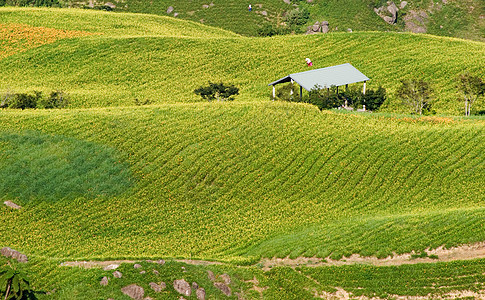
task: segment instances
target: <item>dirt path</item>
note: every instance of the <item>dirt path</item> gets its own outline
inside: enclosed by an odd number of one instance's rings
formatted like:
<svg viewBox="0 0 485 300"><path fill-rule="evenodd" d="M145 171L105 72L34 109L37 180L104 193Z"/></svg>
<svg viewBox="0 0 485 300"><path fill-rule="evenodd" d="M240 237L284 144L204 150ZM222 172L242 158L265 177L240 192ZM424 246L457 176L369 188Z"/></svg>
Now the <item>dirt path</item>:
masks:
<svg viewBox="0 0 485 300"><path fill-rule="evenodd" d="M118 265L124 263L128 263L133 264L137 262L143 261L152 262L157 262L159 261L147 260L111 260L109 261L68 261L61 263L61 266L77 267L81 267L89 269L90 268L102 268L106 267L110 265ZM207 265L222 264L224 263L211 261L195 260L190 260L184 259L182 260L176 260L174 261L195 265Z"/></svg>
<svg viewBox="0 0 485 300"><path fill-rule="evenodd" d="M426 249L428 256L437 255L438 259L428 258L430 257L412 259L410 254L395 255L382 259L375 257L363 257L357 254L354 254L350 257L339 260L333 260L328 257L324 259L315 257L311 258L301 257L293 259L288 258L282 258L262 259L263 270L268 270L276 266L288 266L292 267L303 266L315 267L320 266L362 264L366 264L378 266L385 266L411 264L424 263L445 262L457 260L467 260L481 258L485 258L485 242L481 242L475 244L445 249L441 247L432 250Z"/></svg>

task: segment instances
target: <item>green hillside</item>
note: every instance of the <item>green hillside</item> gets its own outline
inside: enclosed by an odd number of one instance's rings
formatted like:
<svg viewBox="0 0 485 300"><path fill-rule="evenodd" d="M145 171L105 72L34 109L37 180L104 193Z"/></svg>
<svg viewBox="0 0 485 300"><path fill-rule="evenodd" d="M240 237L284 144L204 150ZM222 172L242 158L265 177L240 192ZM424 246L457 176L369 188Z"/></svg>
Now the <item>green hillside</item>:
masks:
<svg viewBox="0 0 485 300"><path fill-rule="evenodd" d="M293 35L265 38L245 37L222 29L164 16L69 9L0 8L0 99L13 92L64 91L71 98L68 109L0 109L0 202L11 201L23 207L18 210L0 205L0 248L8 246L28 255L28 264L15 264L0 255L0 271L13 266L27 273L40 299L129 299L120 289L137 282L152 299L181 299L172 282L181 278L205 288L209 299L291 299L336 298L385 299L405 297L438 298L485 298L485 259L477 253L464 256L427 255L434 249L467 246L484 250L485 122L483 116L460 117L462 108L454 77L465 70L485 78L485 43L452 38L393 32L337 32L324 35ZM313 105L269 100L271 90L267 83L291 73L308 70L303 59L311 56L315 68L350 62L370 78L369 88L386 87L389 97L381 112L369 113L320 110ZM434 86L436 99L433 107L441 116L420 117L407 114L394 94L402 79L413 77L425 79ZM204 102L192 92L209 81L223 81L241 88L235 102ZM103 270L101 263L116 259L123 278L115 278L112 270ZM380 265L388 256L409 255L402 263ZM83 265L82 260L100 260L96 268L86 269L68 265ZM231 296L225 297L214 281L231 287ZM165 281L167 288L157 294L149 285ZM472 107L475 114L485 109L483 97ZM363 257L365 261L353 264L352 255ZM110 278L107 287L99 284L105 275ZM280 258L287 263L273 265L272 259ZM187 299L196 299L195 288ZM0 297L6 288L0 281Z"/></svg>
<svg viewBox="0 0 485 300"><path fill-rule="evenodd" d="M123 4L118 5L117 10L174 16L177 12L177 17L227 29L245 35L256 35L263 24L271 24L275 25L284 23L286 14L297 7L306 8L310 11L310 18L305 25L301 26L302 30L318 21L329 21L331 31L346 32L349 28L355 31L409 31L418 26L425 28L426 32L435 35L456 37L482 41L485 41L485 7L483 1L478 0L458 1L460 0L437 1L409 0L407 5L399 10L397 24L389 25L374 12L374 7L386 4L387 1L373 0L314 0L309 3L305 1L295 1L290 5L281 0L270 0L254 2L252 14L247 11L248 1L232 0L197 1L189 0L176 1L166 0L148 1L136 0L128 0ZM167 15L167 9L171 6L175 9ZM399 8L402 1L394 1ZM202 6L212 4L207 9Z"/></svg>
<svg viewBox="0 0 485 300"><path fill-rule="evenodd" d="M19 212L3 210L2 219L7 225L2 228L2 242L38 255L79 258L112 257L147 257L159 255L178 257L228 258L234 256L340 256L354 254L386 256L392 252L402 253L426 248L484 241L483 220L484 125L482 121L453 121L449 124L413 123L406 120L319 112L314 106L268 103L257 104L176 104L150 108L120 108L93 110L14 112L3 112L1 117L3 165L2 178L10 178L1 188L3 201L14 199L27 208ZM48 237L60 242L40 246L40 242ZM22 173L12 176L21 166L25 166ZM30 230L34 227L43 228L41 232ZM427 232L443 232L437 236Z"/></svg>
<svg viewBox="0 0 485 300"><path fill-rule="evenodd" d="M341 33L307 36L284 36L268 38L247 38L236 36L228 32L164 17L96 12L81 10L25 10L3 9L2 23L19 23L37 26L49 25L58 29L103 33L75 39L66 39L5 58L0 63L5 75L0 84L0 91L26 91L38 90L48 93L53 90L63 90L71 96L71 107L125 106L134 104L135 99L148 100L152 103L183 102L201 101L192 91L208 81L222 81L240 86L240 100L269 99L272 90L266 84L291 73L307 70L304 59L311 56L315 68L324 67L349 62L371 78L370 87L382 86L387 89L390 101L387 105L389 111L398 111L402 108L394 93L403 78L417 77L429 81L436 91L434 109L439 113L459 113L462 107L455 84L455 77L466 70L484 77L485 47L483 43L413 34L368 32L362 33ZM98 23L111 25L92 27L95 19L101 19ZM483 103L474 107L476 112L484 109ZM144 23L148 18L148 25L136 26L132 24Z"/></svg>
<svg viewBox="0 0 485 300"><path fill-rule="evenodd" d="M3 111L0 117L1 176L5 179L0 186L2 201L12 200L24 207L18 211L0 207L0 243L30 254L33 266L53 273L45 279L35 277L38 288L70 287L69 277L81 276L74 290L108 293L118 285L106 290L89 287L100 279L101 270L77 273L52 264L68 260L143 259L165 257L196 258L227 261L256 263L260 257L330 257L337 259L354 253L384 257L393 253L404 253L442 246L452 246L483 241L485 149L483 120L394 117L319 112L314 106L274 102L254 103L225 103L167 104L155 107L44 111ZM301 279L294 273L263 273L256 269L245 275L247 281L258 274L276 286L265 293L269 298L278 296L279 276L292 277L291 286ZM360 294L395 293L396 284L378 288L373 285L364 291L349 283L345 287ZM340 286L322 282L318 289ZM429 291L418 285L419 294ZM430 282L440 282L439 278L429 277ZM388 269L375 269L376 275Z"/></svg>

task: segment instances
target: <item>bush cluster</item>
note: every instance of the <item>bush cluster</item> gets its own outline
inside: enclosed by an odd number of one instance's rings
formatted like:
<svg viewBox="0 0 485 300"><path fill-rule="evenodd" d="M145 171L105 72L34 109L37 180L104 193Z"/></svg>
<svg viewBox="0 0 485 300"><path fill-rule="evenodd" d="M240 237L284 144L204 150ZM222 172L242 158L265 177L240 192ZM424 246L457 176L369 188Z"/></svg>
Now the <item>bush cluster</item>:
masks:
<svg viewBox="0 0 485 300"><path fill-rule="evenodd" d="M7 6L5 5L12 6L19 6L26 7L24 6L37 7L63 7L63 5L57 0L0 0L0 6Z"/></svg>
<svg viewBox="0 0 485 300"><path fill-rule="evenodd" d="M209 85L204 87L200 87L194 90L194 93L209 101L215 100L222 101L226 100L233 101L235 96L239 94L239 89L233 85L229 85L227 86L222 83L213 83L209 81Z"/></svg>
<svg viewBox="0 0 485 300"><path fill-rule="evenodd" d="M45 109L60 108L65 108L69 103L68 97L64 92L60 91L53 91L45 98L42 93L43 92L35 91L31 94L27 93L7 93L2 96L0 102L0 108L24 109L33 108Z"/></svg>
<svg viewBox="0 0 485 300"><path fill-rule="evenodd" d="M328 89L316 86L306 95L300 100L298 92L291 94L291 90L296 90L292 84L287 84L278 89L276 93L276 97L281 100L296 102L306 102L317 106L320 110L344 107L349 107L355 109L362 108L365 104L366 110L377 111L387 98L386 91L382 86L375 90L369 88L364 95L359 88L350 88L343 90L341 89L337 91L336 86Z"/></svg>

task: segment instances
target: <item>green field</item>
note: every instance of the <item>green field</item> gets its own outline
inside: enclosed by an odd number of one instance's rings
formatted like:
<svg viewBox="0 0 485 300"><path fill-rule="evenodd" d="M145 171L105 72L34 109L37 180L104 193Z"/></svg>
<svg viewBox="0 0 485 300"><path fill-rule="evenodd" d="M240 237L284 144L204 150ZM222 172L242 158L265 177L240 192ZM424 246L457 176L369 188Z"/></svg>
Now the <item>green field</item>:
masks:
<svg viewBox="0 0 485 300"><path fill-rule="evenodd" d="M9 200L23 206L19 211L0 206L0 247L9 246L30 256L25 268L36 291L47 293L40 298L123 299L121 287L136 282L145 287L150 298L179 299L170 282L181 278L201 284L213 300L224 297L207 278L207 270L231 275L234 300L237 293L251 299L308 299L323 295L329 297L342 289L355 297L446 296L468 292L477 297L484 294L484 259L415 265L379 267L370 265L276 267L264 272L260 261L264 258L316 258L345 260L352 254L382 258L392 255L485 242L485 142L484 116L458 117L462 109L453 78L464 69L484 77L485 43L448 38L389 32L334 33L323 36L284 36L268 38L250 38L196 23L152 15L98 12L87 10L1 8L0 29L9 32L23 28L18 39L6 34L0 38L1 93L63 90L72 98L69 109L0 110L0 202ZM371 78L370 87L384 86L390 94L383 112L370 114L319 110L313 105L270 100L268 83L285 75L305 70L304 58L310 56L317 67L349 62ZM401 79L416 76L432 81L438 96L434 107L441 116L421 117L406 114L393 94ZM139 260L148 273L143 277L128 263L119 267L125 276L103 288L98 281L112 274L99 268L88 270L59 266L67 260ZM202 102L192 91L209 80L235 84L242 90L234 102ZM173 259L199 259L224 263L220 265L187 265ZM159 295L150 290L149 281L166 281L168 288ZM42 41L42 27L56 28L53 40ZM168 260L164 267L143 260L161 258ZM483 99L474 106L473 113L485 109ZM151 101L149 105L135 106L135 99Z"/></svg>
<svg viewBox="0 0 485 300"><path fill-rule="evenodd" d="M388 111L404 110L394 94L402 79L416 77L429 81L435 91L435 103L433 107L438 113L461 113L463 104L458 101L460 95L455 86L455 77L460 73L468 71L484 77L485 47L483 43L415 34L364 32L366 33L338 33L321 36L288 36L269 38L247 38L236 36L228 32L164 17L107 13L79 10L1 9L1 23L20 23L40 27L45 20L53 28L103 33L80 38L66 39L5 58L0 63L4 76L0 84L0 91L30 92L36 89L48 93L53 90L62 90L70 95L73 108L81 107L127 106L134 105L135 99L148 100L152 103L195 102L201 100L192 91L208 81L222 81L240 86L239 100L268 100L272 90L266 84L286 75L306 70L305 57L311 57L315 68L324 67L349 62L370 78L369 86L375 88L382 86L388 90L389 101L386 105ZM483 102L474 107L475 112L485 109ZM94 24L101 24L94 29Z"/></svg>

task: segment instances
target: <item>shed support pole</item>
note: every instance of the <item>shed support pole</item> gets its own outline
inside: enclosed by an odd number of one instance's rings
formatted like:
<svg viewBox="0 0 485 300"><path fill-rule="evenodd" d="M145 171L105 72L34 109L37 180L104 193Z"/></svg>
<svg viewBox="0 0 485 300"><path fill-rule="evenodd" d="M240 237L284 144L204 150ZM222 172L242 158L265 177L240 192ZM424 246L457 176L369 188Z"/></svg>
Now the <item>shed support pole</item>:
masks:
<svg viewBox="0 0 485 300"><path fill-rule="evenodd" d="M273 85L273 92L272 90L273 102L275 99L275 85Z"/></svg>
<svg viewBox="0 0 485 300"><path fill-rule="evenodd" d="M366 81L364 81L363 88L363 95L365 95L366 89ZM364 98L363 111L367 110L366 109L365 104L365 100Z"/></svg>
<svg viewBox="0 0 485 300"><path fill-rule="evenodd" d="M291 81L291 86L290 95L293 95L293 84L294 82L292 78Z"/></svg>
<svg viewBox="0 0 485 300"><path fill-rule="evenodd" d="M300 103L302 100L302 86L300 86Z"/></svg>

